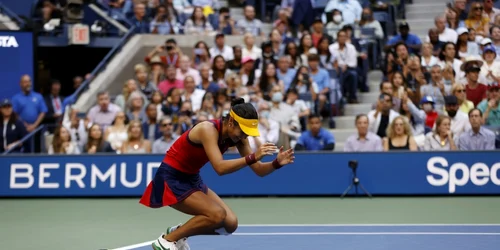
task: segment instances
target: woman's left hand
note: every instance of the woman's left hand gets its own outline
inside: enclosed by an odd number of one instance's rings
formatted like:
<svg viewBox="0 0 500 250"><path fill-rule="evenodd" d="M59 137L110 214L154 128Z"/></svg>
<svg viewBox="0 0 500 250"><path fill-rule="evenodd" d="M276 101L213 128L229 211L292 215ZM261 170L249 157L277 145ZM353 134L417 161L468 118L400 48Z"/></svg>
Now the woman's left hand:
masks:
<svg viewBox="0 0 500 250"><path fill-rule="evenodd" d="M283 146L281 146L279 152L277 156L277 160L280 165L283 166L294 162L295 157L294 156L294 152L292 148L289 149L285 151L283 150Z"/></svg>

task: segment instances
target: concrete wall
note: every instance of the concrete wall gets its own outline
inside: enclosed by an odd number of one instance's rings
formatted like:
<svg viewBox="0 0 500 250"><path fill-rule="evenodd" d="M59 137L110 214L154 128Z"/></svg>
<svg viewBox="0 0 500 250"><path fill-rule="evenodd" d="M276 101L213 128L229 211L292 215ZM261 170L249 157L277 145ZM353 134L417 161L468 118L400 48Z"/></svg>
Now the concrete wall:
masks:
<svg viewBox="0 0 500 250"><path fill-rule="evenodd" d="M192 57L193 47L199 41L204 41L210 47L214 46L215 41L213 36L193 36L177 35L173 36L159 35L136 35L130 39L120 52L118 52L103 71L91 82L89 90L82 94L76 103L76 107L81 111L86 111L96 103L96 94L100 91L105 90L109 91L111 95L117 95L121 93L124 82L128 79L134 77L133 67L138 63L144 63L144 57L153 49L157 46L164 43L167 39L172 38L176 40L178 45L185 54ZM243 45L243 36L226 36L226 44L230 46L239 45ZM262 38L256 38L256 44L258 45L262 42Z"/></svg>

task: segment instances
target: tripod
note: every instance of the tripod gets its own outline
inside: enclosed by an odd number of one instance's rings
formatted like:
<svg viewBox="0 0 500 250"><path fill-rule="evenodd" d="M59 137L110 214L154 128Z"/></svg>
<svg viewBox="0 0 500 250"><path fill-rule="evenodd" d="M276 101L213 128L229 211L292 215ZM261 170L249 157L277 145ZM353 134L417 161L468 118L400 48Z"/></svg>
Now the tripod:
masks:
<svg viewBox="0 0 500 250"><path fill-rule="evenodd" d="M358 186L363 192L370 198L372 198L372 196L364 187L360 182L359 178L357 177L357 162L354 167L353 164L350 163L349 165L353 172L353 175L352 182L350 185L344 192L341 196L341 199L345 197L350 190L354 187L355 189L356 196L359 196L358 190Z"/></svg>

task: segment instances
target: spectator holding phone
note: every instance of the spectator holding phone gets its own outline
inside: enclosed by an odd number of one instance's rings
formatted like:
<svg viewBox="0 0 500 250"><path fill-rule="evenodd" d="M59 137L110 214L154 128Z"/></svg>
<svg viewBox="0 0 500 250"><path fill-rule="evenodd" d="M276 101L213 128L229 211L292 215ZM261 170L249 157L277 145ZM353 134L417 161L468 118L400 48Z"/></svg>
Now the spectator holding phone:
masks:
<svg viewBox="0 0 500 250"><path fill-rule="evenodd" d="M225 7L224 7L219 10L218 29L216 30L220 33L227 35L238 35L239 33L235 25L237 25L236 24L235 20L231 18L229 8Z"/></svg>
<svg viewBox="0 0 500 250"><path fill-rule="evenodd" d="M172 17L164 5L160 5L157 9L157 13L154 19L151 21L150 26L151 33L154 34L166 35L171 34L177 34L179 33L179 29L176 22L175 17Z"/></svg>
<svg viewBox="0 0 500 250"><path fill-rule="evenodd" d="M145 62L149 64L151 63L151 59L157 55L159 55L162 63L165 65L172 65L176 67L176 68L179 67L180 59L180 57L182 54L181 50L179 49L175 40L176 39L169 39L163 44L158 46L149 53L145 58Z"/></svg>

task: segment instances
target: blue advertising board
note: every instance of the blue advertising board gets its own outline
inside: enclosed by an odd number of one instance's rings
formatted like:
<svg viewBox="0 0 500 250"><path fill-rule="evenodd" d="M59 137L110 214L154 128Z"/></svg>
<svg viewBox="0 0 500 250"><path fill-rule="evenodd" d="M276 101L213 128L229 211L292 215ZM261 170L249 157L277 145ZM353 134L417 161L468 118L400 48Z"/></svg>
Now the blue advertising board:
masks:
<svg viewBox="0 0 500 250"><path fill-rule="evenodd" d="M295 163L287 166L265 177L259 177L252 172L250 168L245 168L235 173L219 177L209 164L200 171L204 182L219 195L235 195L239 196L262 195L340 195L351 184L352 170L347 166L350 160L358 160L358 175L364 187L373 195L403 195L500 194L500 180L499 176L500 162L499 152L429 152L407 153L311 153L297 154ZM79 156L3 156L0 171L0 196L9 197L38 196L42 197L53 196L75 197L82 196L140 196L155 173L163 157L162 155L83 155ZM226 154L225 158L234 158L239 156L234 154Z"/></svg>
<svg viewBox="0 0 500 250"><path fill-rule="evenodd" d="M19 84L21 76L26 74L31 76L32 80L35 78L34 71L34 37L32 32L14 31L0 31L0 87L2 91L0 91L0 99L9 98L21 91Z"/></svg>

